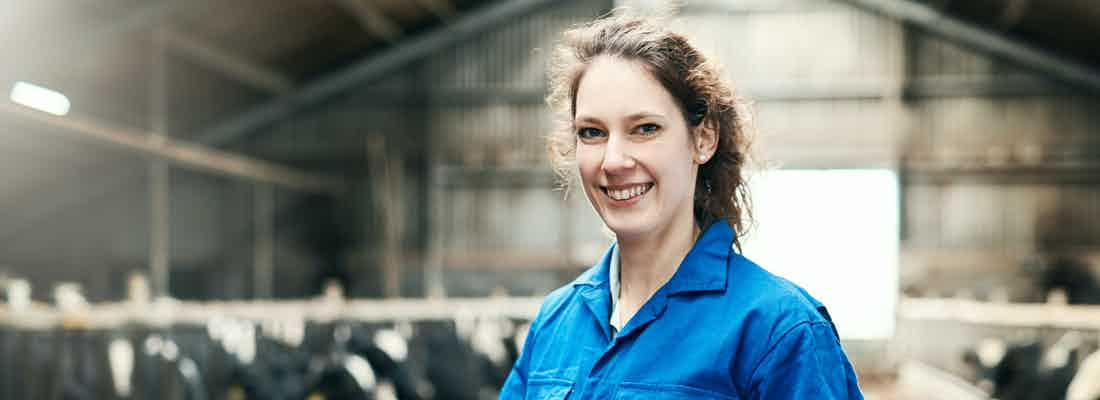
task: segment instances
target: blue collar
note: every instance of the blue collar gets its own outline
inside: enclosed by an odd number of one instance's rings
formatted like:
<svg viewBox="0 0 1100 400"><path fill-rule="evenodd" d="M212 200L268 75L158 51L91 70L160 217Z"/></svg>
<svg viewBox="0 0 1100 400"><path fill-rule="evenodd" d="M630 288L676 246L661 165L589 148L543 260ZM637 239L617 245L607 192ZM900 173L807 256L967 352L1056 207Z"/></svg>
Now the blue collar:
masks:
<svg viewBox="0 0 1100 400"><path fill-rule="evenodd" d="M732 248L734 232L726 220L720 219L708 227L701 235L682 262L673 276L665 285L664 290L667 295L686 292L709 291L724 291L727 283L727 264ZM599 263L583 273L573 282L574 286L583 285L607 288L609 284L610 263L612 251L615 245L614 243L604 254Z"/></svg>

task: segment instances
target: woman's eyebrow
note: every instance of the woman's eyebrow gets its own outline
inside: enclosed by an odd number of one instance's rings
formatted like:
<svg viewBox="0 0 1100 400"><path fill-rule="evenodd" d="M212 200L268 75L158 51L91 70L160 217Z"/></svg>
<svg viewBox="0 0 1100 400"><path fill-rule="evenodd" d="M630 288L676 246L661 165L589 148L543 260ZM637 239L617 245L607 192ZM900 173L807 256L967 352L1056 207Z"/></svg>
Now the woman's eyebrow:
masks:
<svg viewBox="0 0 1100 400"><path fill-rule="evenodd" d="M593 116L588 116L583 115L575 117L575 123L585 122L590 123L598 124L603 122L600 119Z"/></svg>
<svg viewBox="0 0 1100 400"><path fill-rule="evenodd" d="M624 120L633 121L649 118L663 118L662 114L654 112L643 111L629 115Z"/></svg>
<svg viewBox="0 0 1100 400"><path fill-rule="evenodd" d="M625 121L634 121L649 118L663 118L663 115L659 113L646 111L641 111L627 116L622 119ZM575 118L575 122L580 123L580 122L595 123L602 123L602 120L594 116L580 115Z"/></svg>

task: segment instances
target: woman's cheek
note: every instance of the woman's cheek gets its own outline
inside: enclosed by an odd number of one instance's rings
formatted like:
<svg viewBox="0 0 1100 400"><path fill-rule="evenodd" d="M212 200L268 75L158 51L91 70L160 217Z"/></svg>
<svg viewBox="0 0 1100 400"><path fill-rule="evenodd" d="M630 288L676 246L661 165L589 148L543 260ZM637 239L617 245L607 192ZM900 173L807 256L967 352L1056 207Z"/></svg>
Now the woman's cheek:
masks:
<svg viewBox="0 0 1100 400"><path fill-rule="evenodd" d="M598 171L599 165L598 155L591 149L580 147L577 151L577 164L582 179L582 183L587 186L595 177Z"/></svg>

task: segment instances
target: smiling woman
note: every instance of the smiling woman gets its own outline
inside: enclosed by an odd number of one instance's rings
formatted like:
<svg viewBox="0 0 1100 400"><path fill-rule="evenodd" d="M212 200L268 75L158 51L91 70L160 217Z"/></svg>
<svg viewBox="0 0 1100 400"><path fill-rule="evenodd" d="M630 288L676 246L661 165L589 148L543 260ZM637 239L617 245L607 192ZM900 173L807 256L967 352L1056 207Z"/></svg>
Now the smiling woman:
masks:
<svg viewBox="0 0 1100 400"><path fill-rule="evenodd" d="M566 32L550 72L552 92L548 100L562 118L562 128L550 136L556 170L567 187L579 186L616 240L601 261L572 282L549 295L531 325L524 347L501 393L501 399L697 399L862 399L854 370L840 346L837 331L825 307L798 286L759 267L739 254L749 209L748 195L742 173L748 151L747 107L738 101L715 67L683 37L652 21L619 13Z"/></svg>
<svg viewBox="0 0 1100 400"><path fill-rule="evenodd" d="M575 155L584 191L599 215L620 241L662 239L670 235L684 237L693 229L692 186L697 181L698 167L713 155L717 139L714 130L704 126L692 127L680 116L679 107L655 78L638 63L617 57L603 56L593 61L578 84L576 102L578 110L574 123L577 133Z"/></svg>

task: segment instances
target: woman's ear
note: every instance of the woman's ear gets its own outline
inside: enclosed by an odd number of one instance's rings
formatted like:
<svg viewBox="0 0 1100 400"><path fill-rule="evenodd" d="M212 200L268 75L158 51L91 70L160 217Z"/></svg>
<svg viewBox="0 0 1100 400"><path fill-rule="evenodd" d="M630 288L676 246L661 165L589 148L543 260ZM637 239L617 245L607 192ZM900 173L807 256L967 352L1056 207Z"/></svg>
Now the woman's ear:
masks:
<svg viewBox="0 0 1100 400"><path fill-rule="evenodd" d="M718 142L718 133L717 128L713 122L705 120L695 128L694 154L696 163L701 165L706 163L713 156L716 151Z"/></svg>

